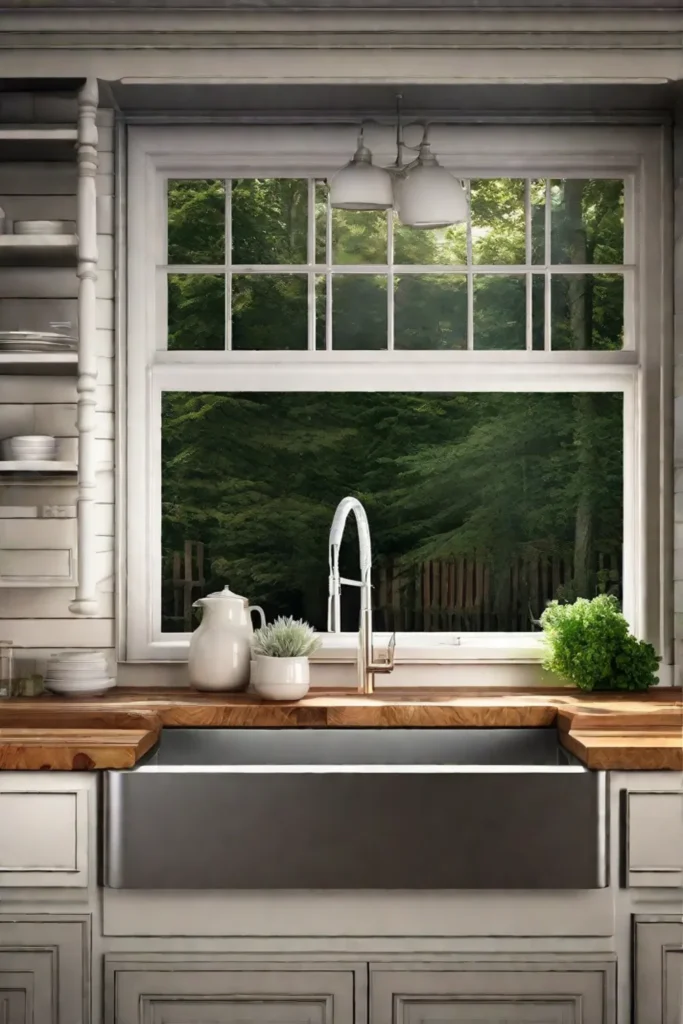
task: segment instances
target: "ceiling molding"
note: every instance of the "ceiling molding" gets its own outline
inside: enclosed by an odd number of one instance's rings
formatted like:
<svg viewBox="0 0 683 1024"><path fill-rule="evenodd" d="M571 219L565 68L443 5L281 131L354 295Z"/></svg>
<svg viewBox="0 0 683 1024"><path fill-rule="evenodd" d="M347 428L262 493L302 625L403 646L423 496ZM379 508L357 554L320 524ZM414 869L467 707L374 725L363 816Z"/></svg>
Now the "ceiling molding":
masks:
<svg viewBox="0 0 683 1024"><path fill-rule="evenodd" d="M0 0L0 11L20 11L25 14L33 12L114 12L121 11L143 13L175 11L189 11L198 15L205 11L255 12L274 11L288 13L322 11L395 11L486 12L507 13L511 14L543 11L552 13L631 12L641 11L653 15L659 12L683 12L683 0L200 0L196 2L189 0Z"/></svg>

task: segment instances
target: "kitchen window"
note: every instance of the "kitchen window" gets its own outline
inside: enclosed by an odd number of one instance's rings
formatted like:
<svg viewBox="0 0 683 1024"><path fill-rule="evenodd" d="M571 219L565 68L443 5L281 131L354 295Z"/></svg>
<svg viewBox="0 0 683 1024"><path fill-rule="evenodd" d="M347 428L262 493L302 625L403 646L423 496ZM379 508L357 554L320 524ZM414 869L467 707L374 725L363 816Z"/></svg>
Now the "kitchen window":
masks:
<svg viewBox="0 0 683 1024"><path fill-rule="evenodd" d="M443 164L463 176L471 208L467 224L427 232L402 226L393 212L331 210L325 180L344 162L354 136L347 127L128 128L127 518L125 655L133 661L185 658L195 599L227 583L272 615L292 612L325 630L328 532L336 503L348 492L360 496L368 511L373 539L374 619L379 642L397 630L397 661L532 661L538 658L538 619L548 599L616 593L634 629L663 648L668 634L666 502L659 469L666 411L659 400L666 350L660 129L433 127L433 147ZM351 657L357 620L354 592L344 594L342 636L326 636L320 660ZM378 127L370 139L377 163L390 162L391 133ZM358 554L351 534L342 557L353 575Z"/></svg>

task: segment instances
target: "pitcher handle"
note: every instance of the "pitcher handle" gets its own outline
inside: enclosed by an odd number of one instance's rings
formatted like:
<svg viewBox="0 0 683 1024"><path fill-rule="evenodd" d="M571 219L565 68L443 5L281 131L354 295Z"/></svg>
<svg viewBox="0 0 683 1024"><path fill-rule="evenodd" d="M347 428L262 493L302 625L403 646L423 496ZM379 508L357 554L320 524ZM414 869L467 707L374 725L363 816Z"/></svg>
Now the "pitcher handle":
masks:
<svg viewBox="0 0 683 1024"><path fill-rule="evenodd" d="M261 622L260 628L265 627L266 623L266 618L265 614L263 610L260 606L248 606L248 613L251 614L256 611L259 614Z"/></svg>

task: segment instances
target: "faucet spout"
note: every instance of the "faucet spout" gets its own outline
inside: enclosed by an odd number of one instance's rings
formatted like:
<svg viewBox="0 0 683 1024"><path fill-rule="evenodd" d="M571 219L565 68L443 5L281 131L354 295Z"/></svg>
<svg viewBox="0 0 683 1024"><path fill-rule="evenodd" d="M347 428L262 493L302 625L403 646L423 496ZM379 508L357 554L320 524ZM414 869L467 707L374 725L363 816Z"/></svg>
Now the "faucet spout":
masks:
<svg viewBox="0 0 683 1024"><path fill-rule="evenodd" d="M333 518L329 536L328 619L328 632L341 632L341 585L360 587L360 607L359 642L357 664L359 692L367 694L374 692L374 673L379 672L385 673L392 671L394 664L395 633L389 645L389 654L386 661L375 662L372 621L372 586L371 581L372 553L369 523L366 512L361 502L353 496L346 496L338 505ZM359 543L360 580L352 580L341 577L339 566L339 553L348 516L353 512L356 519Z"/></svg>

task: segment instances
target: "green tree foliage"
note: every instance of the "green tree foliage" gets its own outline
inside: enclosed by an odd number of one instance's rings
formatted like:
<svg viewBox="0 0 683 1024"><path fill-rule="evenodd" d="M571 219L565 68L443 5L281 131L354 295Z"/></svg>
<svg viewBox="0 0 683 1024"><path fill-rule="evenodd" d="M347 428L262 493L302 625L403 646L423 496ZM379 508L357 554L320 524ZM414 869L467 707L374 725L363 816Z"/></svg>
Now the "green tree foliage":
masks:
<svg viewBox="0 0 683 1024"><path fill-rule="evenodd" d="M357 494L368 507L377 562L393 559L410 573L425 559L477 558L490 567L495 588L503 592L513 559L562 558L574 563L574 576L555 597L589 596L619 583L601 574L600 557L608 554L617 565L622 543L622 399L612 394L200 393L166 393L163 404L163 547L165 580L170 577L172 555L189 538L203 541L208 553L207 590L226 582L275 614L295 614L325 626L327 535L334 507L347 492ZM305 265L307 257L307 193L303 181L256 179L232 183L232 262ZM618 263L623 259L621 183L608 181L551 182L553 259L571 264ZM248 349L305 349L307 345L307 280L304 274L260 275L234 272L231 291L233 347ZM395 280L395 345L407 349L465 348L467 341L467 294L464 274L400 275ZM553 340L565 348L621 347L621 279L569 273L553 282ZM225 263L225 196L222 182L194 181L169 184L169 261L179 266ZM475 266L510 266L525 260L524 182L499 179L472 182L472 253ZM225 343L225 288L223 275L178 273L169 277L169 348L221 349ZM333 332L335 349L386 348L387 278L371 273L333 276ZM475 348L522 349L526 346L525 278L518 273L475 277L474 315ZM337 265L387 262L387 220L384 215L333 212L331 261ZM463 265L467 254L465 227L423 232L394 225L395 261L409 265ZM532 249L535 260L543 261L545 181L532 184ZM316 193L316 261L325 263L326 201L322 186ZM321 275L317 290L317 344L324 347L325 278ZM356 552L346 554L346 574L355 575ZM534 339L543 339L542 322L535 327Z"/></svg>

